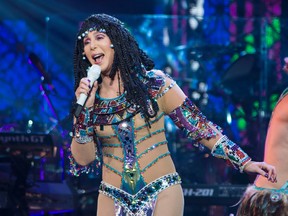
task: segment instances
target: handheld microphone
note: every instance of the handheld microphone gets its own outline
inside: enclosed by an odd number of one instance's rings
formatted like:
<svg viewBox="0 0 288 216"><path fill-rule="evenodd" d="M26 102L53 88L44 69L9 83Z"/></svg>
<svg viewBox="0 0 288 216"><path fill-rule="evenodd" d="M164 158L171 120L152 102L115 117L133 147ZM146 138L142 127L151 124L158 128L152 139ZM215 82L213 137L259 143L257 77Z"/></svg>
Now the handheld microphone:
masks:
<svg viewBox="0 0 288 216"><path fill-rule="evenodd" d="M101 67L98 65L92 65L89 69L87 75L87 77L90 81L90 87L92 88L95 81L99 78L101 71ZM79 98L76 103L75 113L74 114L76 118L78 118L80 114L87 99L87 95L83 93L81 93Z"/></svg>

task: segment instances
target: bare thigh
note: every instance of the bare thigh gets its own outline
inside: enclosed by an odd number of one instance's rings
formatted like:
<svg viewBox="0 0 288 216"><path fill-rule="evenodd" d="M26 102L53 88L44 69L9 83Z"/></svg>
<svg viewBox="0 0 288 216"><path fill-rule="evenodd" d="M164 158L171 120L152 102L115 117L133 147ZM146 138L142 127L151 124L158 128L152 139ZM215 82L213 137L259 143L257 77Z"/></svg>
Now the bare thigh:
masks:
<svg viewBox="0 0 288 216"><path fill-rule="evenodd" d="M184 200L182 188L180 184L178 184L170 187L166 189L159 193L157 199L155 208L153 216L182 216L183 214L184 204ZM99 194L98 198L97 211L97 216L115 216L115 210L114 201L110 198L100 193Z"/></svg>
<svg viewBox="0 0 288 216"><path fill-rule="evenodd" d="M97 216L115 216L115 210L114 201L110 198L100 193L99 193L97 205Z"/></svg>
<svg viewBox="0 0 288 216"><path fill-rule="evenodd" d="M164 216L162 215L169 216L183 216L184 204L184 198L182 188L180 184L177 184L166 189L159 193L156 204L155 210L153 216Z"/></svg>

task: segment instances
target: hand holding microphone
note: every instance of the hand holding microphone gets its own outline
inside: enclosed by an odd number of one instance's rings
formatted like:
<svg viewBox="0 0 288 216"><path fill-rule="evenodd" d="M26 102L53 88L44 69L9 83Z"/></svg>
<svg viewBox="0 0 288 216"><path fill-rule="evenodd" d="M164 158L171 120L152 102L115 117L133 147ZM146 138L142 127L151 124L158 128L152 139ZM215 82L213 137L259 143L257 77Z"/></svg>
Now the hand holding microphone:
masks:
<svg viewBox="0 0 288 216"><path fill-rule="evenodd" d="M90 87L93 88L93 85L95 81L99 78L101 71L101 67L98 65L92 65L89 69L87 74L87 78L90 82ZM77 119L80 114L86 101L88 96L84 93L81 93L80 96L77 101L74 115Z"/></svg>

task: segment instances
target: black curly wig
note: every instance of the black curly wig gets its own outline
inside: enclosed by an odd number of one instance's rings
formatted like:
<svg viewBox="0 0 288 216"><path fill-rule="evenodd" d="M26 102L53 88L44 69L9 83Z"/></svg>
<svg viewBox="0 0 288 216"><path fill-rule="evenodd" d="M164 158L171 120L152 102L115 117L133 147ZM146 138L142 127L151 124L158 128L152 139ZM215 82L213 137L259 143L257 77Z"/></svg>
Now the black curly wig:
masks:
<svg viewBox="0 0 288 216"><path fill-rule="evenodd" d="M111 71L109 76L113 80L117 71L120 71L120 75L124 85L124 89L127 93L127 101L138 106L145 117L146 122L150 118L155 117L159 108L156 102L152 98L148 91L149 86L145 86L141 80L140 77L145 80L150 79L146 76L146 72L154 68L154 63L144 51L140 49L138 43L121 21L116 18L106 14L95 14L90 16L82 23L77 36L73 59L74 65L75 91L79 85L79 83L82 78L87 76L87 68L91 65L89 61L82 58L84 49L83 38L89 31L97 30L98 31L104 31L110 39L112 44L113 44L115 53ZM149 112L149 104L152 105L154 112Z"/></svg>

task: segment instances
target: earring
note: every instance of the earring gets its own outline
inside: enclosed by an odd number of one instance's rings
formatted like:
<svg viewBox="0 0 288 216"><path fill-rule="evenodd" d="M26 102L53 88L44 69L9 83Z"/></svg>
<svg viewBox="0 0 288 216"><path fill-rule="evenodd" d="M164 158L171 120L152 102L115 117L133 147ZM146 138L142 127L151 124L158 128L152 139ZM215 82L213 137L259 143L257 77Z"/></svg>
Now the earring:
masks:
<svg viewBox="0 0 288 216"><path fill-rule="evenodd" d="M86 60L86 57L84 51L82 54L82 59L85 60Z"/></svg>
<svg viewBox="0 0 288 216"><path fill-rule="evenodd" d="M110 46L113 50L114 46L112 43Z"/></svg>

